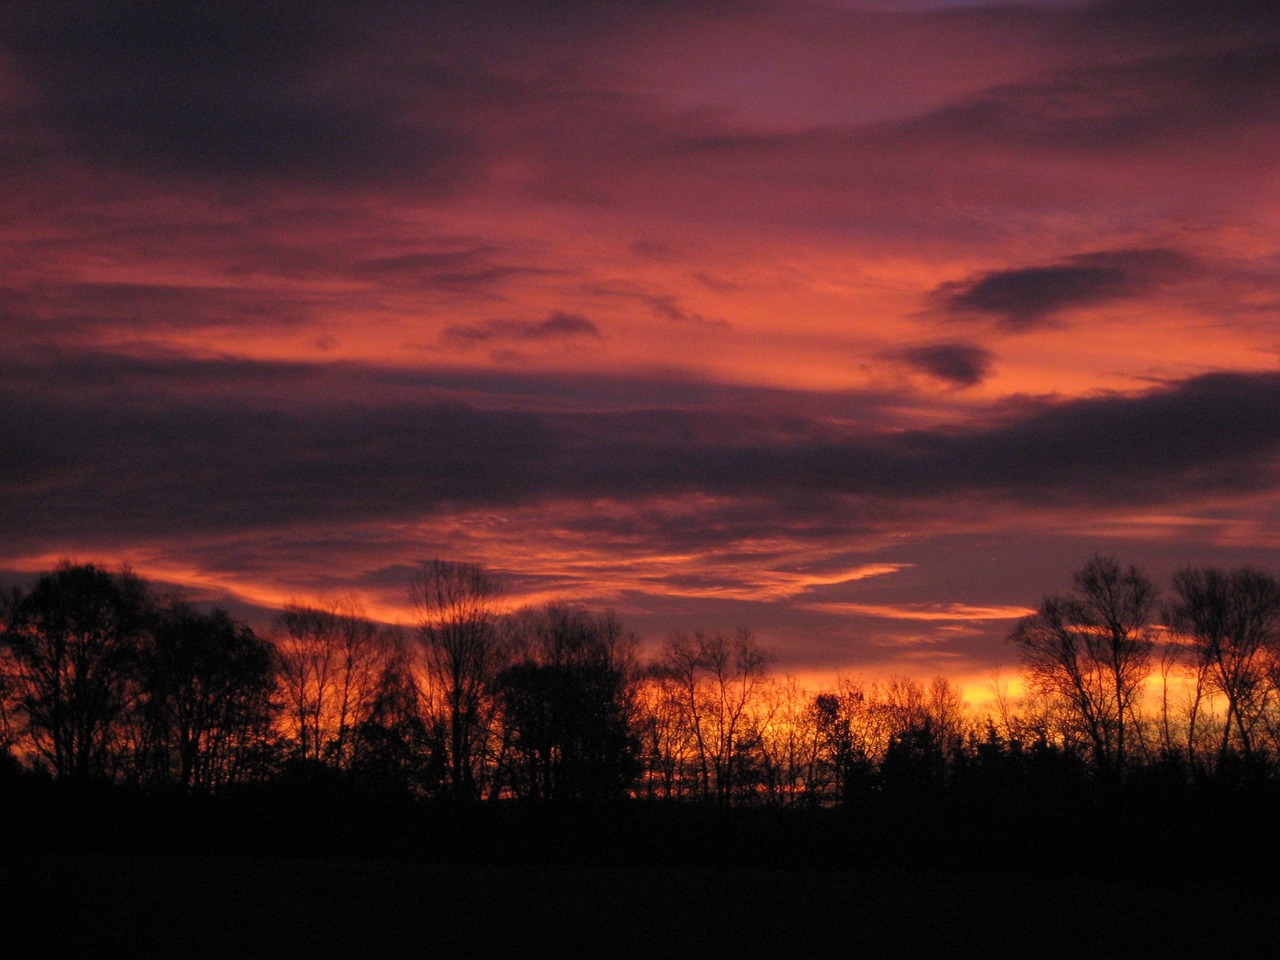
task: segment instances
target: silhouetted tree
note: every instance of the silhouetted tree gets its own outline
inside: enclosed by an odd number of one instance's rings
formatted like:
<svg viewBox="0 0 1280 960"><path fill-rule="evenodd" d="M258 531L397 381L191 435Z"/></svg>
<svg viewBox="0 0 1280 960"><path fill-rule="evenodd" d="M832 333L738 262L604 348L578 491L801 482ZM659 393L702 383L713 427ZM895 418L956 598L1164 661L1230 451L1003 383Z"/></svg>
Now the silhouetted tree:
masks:
<svg viewBox="0 0 1280 960"><path fill-rule="evenodd" d="M823 798L824 792L829 785L829 772L822 763L822 733L815 710L815 701L791 676L768 686L764 699L767 703L760 722L760 768L767 801L776 806L817 805Z"/></svg>
<svg viewBox="0 0 1280 960"><path fill-rule="evenodd" d="M843 715L840 695L830 692L815 695L812 708L818 737L820 760L828 771L832 784L833 798L843 803L847 801L846 786L849 780L847 774L854 757L853 737L848 718Z"/></svg>
<svg viewBox="0 0 1280 960"><path fill-rule="evenodd" d="M1271 575L1247 568L1225 572L1213 568L1188 568L1175 574L1172 585L1178 598L1172 609L1172 627L1189 637L1194 645L1198 664L1213 686L1226 699L1226 714L1219 751L1219 764L1225 762L1234 735L1247 762L1254 756L1254 730L1264 708L1269 685L1267 656L1280 639L1280 585Z"/></svg>
<svg viewBox="0 0 1280 960"><path fill-rule="evenodd" d="M831 800L850 805L864 804L882 788L903 795L911 792L910 784L932 785L930 791L944 780L949 764L957 757L971 731L959 692L943 677L934 678L927 686L912 678L898 676L882 684L841 679L836 690L819 694L812 702L821 769L826 769L832 783Z"/></svg>
<svg viewBox="0 0 1280 960"><path fill-rule="evenodd" d="M946 744L930 720L926 719L919 726L914 725L894 734L881 765L881 780L886 796L896 803L907 803L916 808L938 803L944 793L949 759Z"/></svg>
<svg viewBox="0 0 1280 960"><path fill-rule="evenodd" d="M961 696L945 677L935 677L926 688L917 680L907 677L891 677L886 686L875 691L882 697L892 740L906 733L926 730L944 752L953 751L962 740L965 732L965 721Z"/></svg>
<svg viewBox="0 0 1280 960"><path fill-rule="evenodd" d="M623 796L636 776L638 745L634 730L636 718L634 637L625 634L613 614L597 618L582 609L555 604L518 619L515 643L520 658L498 675L495 686L506 727L513 736L512 747L518 758L517 792L537 798L598 800Z"/></svg>
<svg viewBox="0 0 1280 960"><path fill-rule="evenodd" d="M442 706L448 754L449 791L455 798L470 799L480 796L480 769L489 730L491 682L502 667L505 651L497 625L498 585L479 565L437 559L421 563L411 584L411 598L417 612L417 636L429 681Z"/></svg>
<svg viewBox="0 0 1280 960"><path fill-rule="evenodd" d="M16 715L17 709L17 691L16 677L5 650L4 637L6 626L9 622L11 605L15 599L15 594L0 593L0 757L13 758L13 751L18 742L19 733Z"/></svg>
<svg viewBox="0 0 1280 960"><path fill-rule="evenodd" d="M1096 556L1073 575L1073 594L1045 598L1036 614L1021 620L1009 637L1019 647L1032 687L1068 706L1079 730L1087 739L1099 772L1109 782L1119 778L1129 757L1131 724L1136 700L1148 675L1149 658L1153 645L1151 629L1159 590L1135 567L1124 569L1112 558Z"/></svg>
<svg viewBox="0 0 1280 960"><path fill-rule="evenodd" d="M63 563L51 572L41 574L29 592L19 591L10 598L2 637L5 671L13 688L14 702L34 750L58 778L82 778L112 773L116 726L136 692L139 653L149 623L147 590L141 580L126 571L115 575L92 565Z"/></svg>
<svg viewBox="0 0 1280 960"><path fill-rule="evenodd" d="M1206 671L1202 663L1195 664L1192 686L1188 694L1185 713L1186 731L1180 731L1174 696L1176 691L1175 683L1185 650L1182 644L1167 638L1162 648L1159 664L1160 678L1160 707L1158 728L1160 749L1160 763L1167 767L1185 763L1193 770L1196 758L1195 741L1196 723L1205 692ZM1171 623L1173 616L1172 612L1166 612L1166 620Z"/></svg>
<svg viewBox="0 0 1280 960"><path fill-rule="evenodd" d="M834 800L851 807L868 798L874 783L875 768L888 744L890 737L884 711L876 701L875 688L868 689L860 682L842 679L836 691L819 694L814 701L815 718L818 725L823 761L831 771L834 783Z"/></svg>
<svg viewBox="0 0 1280 960"><path fill-rule="evenodd" d="M694 788L695 749L684 719L685 712L677 679L659 663L650 663L642 672L639 691L640 713L639 731L645 795L651 799L659 797L670 799L688 795Z"/></svg>
<svg viewBox="0 0 1280 960"><path fill-rule="evenodd" d="M220 608L204 614L186 603L173 602L157 611L150 641L142 649L140 679L144 753L151 776L163 782L211 790L236 782L265 758L273 720L275 676L271 647L247 627L236 623Z"/></svg>
<svg viewBox="0 0 1280 960"><path fill-rule="evenodd" d="M740 628L733 633L708 635L698 631L693 637L678 634L666 645L661 660L661 668L671 681L670 688L678 698L684 725L693 742L696 755L702 796L727 807L734 796L738 774L742 766L744 744L759 732L751 728L749 708L761 692L772 656L761 647L748 630Z"/></svg>
<svg viewBox="0 0 1280 960"><path fill-rule="evenodd" d="M433 737L424 719L420 692L414 678L411 663L402 642L397 642L384 668L365 719L354 729L351 771L356 784L377 794L407 796L434 792L445 780L446 747L442 741Z"/></svg>
<svg viewBox="0 0 1280 960"><path fill-rule="evenodd" d="M365 616L358 601L346 597L288 604L277 619L282 632L276 641L281 686L287 706L286 721L299 757L345 766L350 758L350 733L365 717L388 656L388 646L380 627Z"/></svg>

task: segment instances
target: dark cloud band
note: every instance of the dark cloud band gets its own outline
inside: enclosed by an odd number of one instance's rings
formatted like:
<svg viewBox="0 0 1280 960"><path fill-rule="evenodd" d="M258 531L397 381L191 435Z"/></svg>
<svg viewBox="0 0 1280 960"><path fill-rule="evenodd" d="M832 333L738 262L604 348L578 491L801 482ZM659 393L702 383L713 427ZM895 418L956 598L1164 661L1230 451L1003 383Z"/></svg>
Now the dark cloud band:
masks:
<svg viewBox="0 0 1280 960"><path fill-rule="evenodd" d="M727 410L713 405L605 413L530 412L439 401L322 404L287 409L262 398L236 400L233 386L206 399L133 391L0 391L0 445L9 452L0 468L4 527L12 541L36 542L112 530L137 535L207 534L319 522L409 519L456 506L485 508L564 501L694 494L748 498L786 511L797 497L817 502L863 497L910 502L973 496L1038 504L1089 505L1178 503L1263 489L1274 483L1280 444L1280 374L1220 374L1202 377L1136 396L1102 397L1041 406L987 427L848 434L822 419ZM238 364L235 383L252 383ZM361 376L359 368L346 368L348 382Z"/></svg>

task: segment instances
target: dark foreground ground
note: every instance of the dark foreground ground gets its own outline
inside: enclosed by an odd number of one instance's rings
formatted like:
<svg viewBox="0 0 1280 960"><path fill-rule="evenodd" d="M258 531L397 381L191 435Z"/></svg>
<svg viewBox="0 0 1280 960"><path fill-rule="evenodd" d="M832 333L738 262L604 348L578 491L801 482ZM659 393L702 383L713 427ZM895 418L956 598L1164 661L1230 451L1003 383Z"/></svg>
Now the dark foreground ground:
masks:
<svg viewBox="0 0 1280 960"><path fill-rule="evenodd" d="M1280 928L1280 887L1264 880L1050 877L958 869L777 869L436 863L230 856L46 855L24 853L7 858L0 873L0 953L8 957L320 958L479 957L975 957L1079 958L1273 956Z"/></svg>

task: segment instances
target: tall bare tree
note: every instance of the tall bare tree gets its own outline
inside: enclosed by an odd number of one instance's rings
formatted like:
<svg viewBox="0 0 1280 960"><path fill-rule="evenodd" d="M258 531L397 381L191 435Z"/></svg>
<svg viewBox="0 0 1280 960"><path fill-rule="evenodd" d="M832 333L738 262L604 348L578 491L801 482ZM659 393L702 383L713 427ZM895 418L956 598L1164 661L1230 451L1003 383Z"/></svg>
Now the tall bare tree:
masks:
<svg viewBox="0 0 1280 960"><path fill-rule="evenodd" d="M702 796L727 807L733 799L746 749L758 732L752 728L749 709L762 693L772 655L759 645L748 629L740 628L732 633L677 635L666 646L660 663L679 699L684 725L693 741L696 752Z"/></svg>
<svg viewBox="0 0 1280 960"><path fill-rule="evenodd" d="M679 679L662 661L646 665L642 674L639 692L641 754L645 795L650 799L661 797L667 799L685 797L696 791L699 781L696 774L696 749L685 720L684 697Z"/></svg>
<svg viewBox="0 0 1280 960"><path fill-rule="evenodd" d="M820 802L827 777L822 762L822 731L814 705L814 698L800 686L794 677L789 677L770 683L765 694L766 705L760 723L762 768L767 802L777 806L815 805Z"/></svg>
<svg viewBox="0 0 1280 960"><path fill-rule="evenodd" d="M1280 584L1271 575L1247 568L1228 571L1188 567L1176 573L1172 585L1178 598L1172 609L1171 624L1193 641L1199 666L1211 684L1226 699L1226 715L1219 751L1219 762L1225 761L1234 737L1246 759L1254 758L1254 731L1272 688L1268 681L1268 653L1274 651L1280 638Z"/></svg>
<svg viewBox="0 0 1280 960"><path fill-rule="evenodd" d="M321 760L344 766L350 761L352 731L364 720L391 652L381 627L368 618L355 597L340 597L289 603L278 617L279 633L276 643L278 649L280 681L287 707L286 726L296 745L296 754L304 759Z"/></svg>
<svg viewBox="0 0 1280 960"><path fill-rule="evenodd" d="M411 586L411 598L417 613L417 636L430 685L443 707L448 755L449 792L457 799L470 799L480 796L481 769L492 710L491 684L504 662L505 645L497 625L499 586L480 565L435 559L423 562L416 571Z"/></svg>
<svg viewBox="0 0 1280 960"><path fill-rule="evenodd" d="M1087 743L1103 779L1118 780L1129 758L1136 702L1149 671L1158 588L1135 567L1122 568L1115 558L1096 556L1074 574L1072 595L1045 597L1036 613L1020 621L1009 637L1019 647L1032 687L1066 705Z"/></svg>

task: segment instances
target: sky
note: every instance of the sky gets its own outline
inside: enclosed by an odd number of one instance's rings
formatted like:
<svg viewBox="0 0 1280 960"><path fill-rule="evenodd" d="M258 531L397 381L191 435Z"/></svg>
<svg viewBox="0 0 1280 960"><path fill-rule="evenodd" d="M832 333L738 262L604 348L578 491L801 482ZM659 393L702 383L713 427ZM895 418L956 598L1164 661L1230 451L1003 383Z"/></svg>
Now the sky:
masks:
<svg viewBox="0 0 1280 960"><path fill-rule="evenodd" d="M1016 665L1007 632L1096 552L1138 565L1160 583L1185 564L1280 566L1280 7L1269 0L1119 0L1017 4L812 0L529 0L442 4L308 0L14 3L0 17L0 582L21 583L64 558L117 565L262 624L286 601L354 592L379 619L409 622L408 581L417 562L436 557L482 563L502 582L509 605L559 599L611 610L652 645L676 631L750 628L790 674L949 675L969 684Z"/></svg>

